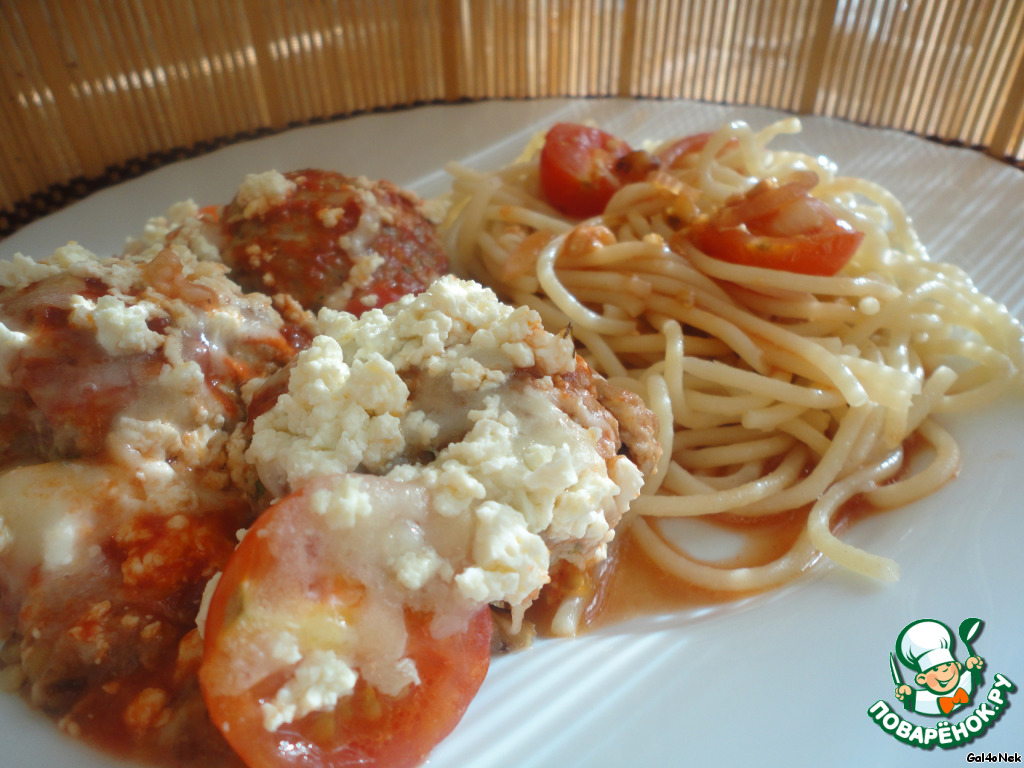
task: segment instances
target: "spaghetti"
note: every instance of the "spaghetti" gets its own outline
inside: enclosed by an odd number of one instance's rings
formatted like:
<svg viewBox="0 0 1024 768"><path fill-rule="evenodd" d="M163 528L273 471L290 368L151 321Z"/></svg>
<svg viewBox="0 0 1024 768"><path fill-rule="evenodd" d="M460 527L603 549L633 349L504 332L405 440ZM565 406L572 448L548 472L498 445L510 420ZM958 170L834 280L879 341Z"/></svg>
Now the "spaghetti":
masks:
<svg viewBox="0 0 1024 768"><path fill-rule="evenodd" d="M493 172L478 172L454 163L451 213L444 227L455 271L489 285L509 301L537 309L550 329L570 327L585 359L612 382L640 394L660 419L663 460L632 507L631 532L641 548L664 570L707 589L734 592L768 589L795 577L822 554L845 567L885 581L899 578L898 564L844 543L833 533L838 511L855 496L881 509L900 506L934 492L957 473L961 461L956 442L934 415L976 407L1021 384L1024 356L1021 325L1001 305L979 293L962 269L930 260L901 204L888 191L867 180L840 176L828 159L768 147L775 137L800 131L799 120L788 118L757 132L744 123L728 124L680 154L674 141L652 148L650 158L670 158L620 186L598 215L584 220L559 213L541 191L541 136L512 165ZM738 204L756 208L759 191L798 188L825 204L842 227L858 234L852 259L833 276L731 262L708 254L698 233ZM669 542L660 528L663 518L721 515L754 518L805 507L807 524L786 553L769 562L733 568L695 558ZM906 459L910 439L928 447L921 462ZM785 218L788 208L746 214Z"/></svg>

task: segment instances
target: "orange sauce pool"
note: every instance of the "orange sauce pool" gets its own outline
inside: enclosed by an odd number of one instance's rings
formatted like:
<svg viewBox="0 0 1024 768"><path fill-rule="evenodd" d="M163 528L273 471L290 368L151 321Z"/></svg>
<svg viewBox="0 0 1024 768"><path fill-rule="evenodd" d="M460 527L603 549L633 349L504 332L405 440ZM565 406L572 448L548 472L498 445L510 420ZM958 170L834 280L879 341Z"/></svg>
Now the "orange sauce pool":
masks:
<svg viewBox="0 0 1024 768"><path fill-rule="evenodd" d="M666 572L648 558L628 530L617 547L618 563L604 589L606 595L600 608L587 617L587 627L606 626L639 616L729 602L749 596L750 592L712 590L695 585ZM733 567L770 562L786 552L806 523L807 509L800 509L754 520L728 516L714 521L714 526L743 534L744 544L735 558L715 563L724 567Z"/></svg>
<svg viewBox="0 0 1024 768"><path fill-rule="evenodd" d="M588 600L580 627L581 632L617 624L634 618L732 602L772 589L740 591L712 590L698 586L664 571L646 555L627 527L610 546L608 559L587 572L562 564L553 569L552 580L526 615L534 622L540 635L551 635L550 626L556 610L566 597L583 596ZM727 568L762 565L777 559L789 549L806 524L810 509L809 505L797 509L757 518L747 518L729 513L700 518L706 523L743 537L743 544L734 557L712 563ZM834 517L832 529L837 534L866 518L887 511L874 507L860 496L856 496L841 507ZM905 444L906 456L904 468L909 465L918 443L912 439Z"/></svg>

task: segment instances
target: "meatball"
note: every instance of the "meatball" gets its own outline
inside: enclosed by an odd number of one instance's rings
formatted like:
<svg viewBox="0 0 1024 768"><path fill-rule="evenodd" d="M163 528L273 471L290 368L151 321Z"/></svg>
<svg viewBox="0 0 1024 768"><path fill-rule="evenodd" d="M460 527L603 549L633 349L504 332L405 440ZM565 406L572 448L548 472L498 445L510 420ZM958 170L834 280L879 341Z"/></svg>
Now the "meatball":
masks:
<svg viewBox="0 0 1024 768"><path fill-rule="evenodd" d="M183 248L161 250L150 262L97 258L83 249L69 247L75 258L70 264L44 259L35 269L40 273L0 288L0 465L18 459L54 460L97 455L107 446L111 431L123 416L149 421L157 402L178 403L176 410L166 406L164 417L185 429L216 425L230 426L245 414L238 388L248 378L267 375L288 361L295 351L287 326L265 296L243 295L224 275L223 265L198 262L192 253ZM202 383L187 384L194 374L191 362L202 375Z"/></svg>
<svg viewBox="0 0 1024 768"><path fill-rule="evenodd" d="M248 176L222 217L227 239L221 257L233 269L233 278L248 290L289 294L310 311L326 307L360 315L369 308L383 306L404 295L422 292L435 278L447 272L448 260L433 222L425 215L420 199L386 181L376 181L320 170L304 170L282 174L275 171Z"/></svg>
<svg viewBox="0 0 1024 768"><path fill-rule="evenodd" d="M431 513L413 525L436 552L422 557L437 565L426 578L480 605L494 601L525 607L548 580L549 564L564 559L583 567L601 559L627 506L639 493L644 474L629 455L640 445L643 463L654 466L658 455L647 446L656 436L656 419L638 399L630 399L602 379L575 352L571 337L546 331L536 311L502 304L492 290L446 275L421 294L389 305L378 315L359 318L327 310L318 314L321 334L280 373L266 380L252 400L249 443L239 452L260 480L249 485L279 499L322 478L349 474L382 476L428 493ZM621 412L633 409L625 437L608 402Z"/></svg>

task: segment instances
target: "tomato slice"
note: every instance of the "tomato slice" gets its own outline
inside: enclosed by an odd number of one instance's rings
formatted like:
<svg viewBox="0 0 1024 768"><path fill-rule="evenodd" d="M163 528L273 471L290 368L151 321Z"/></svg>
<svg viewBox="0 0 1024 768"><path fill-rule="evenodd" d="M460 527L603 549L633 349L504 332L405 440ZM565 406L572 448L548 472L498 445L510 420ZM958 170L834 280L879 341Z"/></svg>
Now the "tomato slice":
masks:
<svg viewBox="0 0 1024 768"><path fill-rule="evenodd" d="M224 570L208 607L200 681L211 719L250 768L311 767L404 768L419 765L459 721L486 675L490 654L491 620L486 606L474 614L464 630L440 639L431 634L431 615L405 608L397 611L406 636L402 657L413 662L419 679L392 695L378 690L360 673L354 687L339 694L333 706L319 706L268 729L264 704L279 702L282 689L297 680L297 669L318 651L334 658L345 657L355 632L363 648L377 648L376 627L364 621L367 589L337 564L330 537L342 535L311 510L309 490L294 493L268 509L246 534ZM295 637L304 654L301 662L293 650ZM313 688L320 671L313 668ZM358 661L351 667L359 674Z"/></svg>
<svg viewBox="0 0 1024 768"><path fill-rule="evenodd" d="M781 270L810 275L830 276L839 272L852 257L864 235L838 217L826 203L812 196L809 192L818 179L809 171L782 185L764 181L725 205L708 218L697 220L684 233L684 238L707 255L737 264Z"/></svg>
<svg viewBox="0 0 1024 768"><path fill-rule="evenodd" d="M623 186L624 180L616 170L617 161L633 152L626 142L600 129L572 123L557 123L547 133L540 158L540 185L545 198L559 211L573 217L586 218L600 213L617 190Z"/></svg>
<svg viewBox="0 0 1024 768"><path fill-rule="evenodd" d="M677 140L657 153L663 167L674 168L679 160L687 155L703 150L713 134L712 132L705 132L687 136Z"/></svg>

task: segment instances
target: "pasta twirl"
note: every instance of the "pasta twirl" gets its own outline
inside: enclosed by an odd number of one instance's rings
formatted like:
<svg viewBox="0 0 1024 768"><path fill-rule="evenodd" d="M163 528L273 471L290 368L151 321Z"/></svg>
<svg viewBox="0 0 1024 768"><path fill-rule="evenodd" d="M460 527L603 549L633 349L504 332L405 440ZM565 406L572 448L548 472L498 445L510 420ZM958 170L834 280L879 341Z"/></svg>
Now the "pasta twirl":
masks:
<svg viewBox="0 0 1024 768"><path fill-rule="evenodd" d="M827 159L769 147L775 136L799 132L799 121L789 118L757 132L741 122L720 128L696 148L619 187L598 216L582 221L560 215L540 191L538 139L515 164L488 174L450 165L453 182L452 212L445 227L455 270L491 286L510 301L535 307L551 329L569 326L586 359L611 380L640 394L660 419L665 458L633 506L632 532L644 551L665 570L711 590L763 590L792 578L822 554L846 567L880 579L898 579L898 564L843 543L833 532L837 512L846 501L858 496L883 509L929 495L957 473L961 459L955 441L934 415L979 406L1022 384L1022 327L1002 306L978 292L961 268L931 261L905 210L890 192L866 180L841 176ZM738 198L754 199L758 185L775 191L802 185L860 239L850 262L834 275L808 274L717 259L694 244L696 229ZM661 518L720 514L755 517L806 507L807 526L786 553L769 563L732 569L696 559L673 546L658 532ZM650 157L670 157L674 141L652 148ZM918 461L908 461L907 444L923 445ZM789 208L750 214L785 217Z"/></svg>

